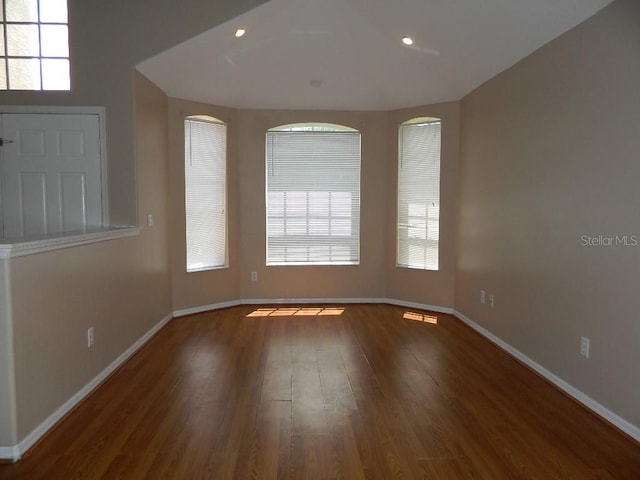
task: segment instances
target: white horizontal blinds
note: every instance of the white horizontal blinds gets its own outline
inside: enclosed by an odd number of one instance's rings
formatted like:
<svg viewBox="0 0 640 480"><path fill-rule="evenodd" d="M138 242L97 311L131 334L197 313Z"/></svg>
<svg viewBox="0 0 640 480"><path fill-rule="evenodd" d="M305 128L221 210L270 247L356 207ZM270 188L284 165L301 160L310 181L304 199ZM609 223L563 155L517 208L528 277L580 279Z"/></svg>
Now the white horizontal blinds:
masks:
<svg viewBox="0 0 640 480"><path fill-rule="evenodd" d="M441 140L441 122L431 121L405 123L400 126L399 133L398 217L397 234L397 266L438 271L439 218L440 204L440 162Z"/></svg>
<svg viewBox="0 0 640 480"><path fill-rule="evenodd" d="M185 195L187 271L190 272L226 266L226 124L192 117L185 120Z"/></svg>
<svg viewBox="0 0 640 480"><path fill-rule="evenodd" d="M360 194L360 133L356 131L308 131L292 129L288 131L267 131L267 170L266 174L267 196L267 265L296 264L359 264Z"/></svg>

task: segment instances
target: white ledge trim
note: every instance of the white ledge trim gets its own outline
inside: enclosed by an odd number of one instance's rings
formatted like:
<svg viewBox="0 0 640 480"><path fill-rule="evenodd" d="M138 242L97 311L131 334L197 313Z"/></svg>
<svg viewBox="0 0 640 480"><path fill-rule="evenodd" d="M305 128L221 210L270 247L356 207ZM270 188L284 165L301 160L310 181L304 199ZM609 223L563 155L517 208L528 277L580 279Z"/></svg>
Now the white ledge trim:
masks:
<svg viewBox="0 0 640 480"><path fill-rule="evenodd" d="M112 240L127 237L140 235L141 227L114 227L95 231L64 236L57 236L45 238L32 239L0 240L0 259L5 259L34 254L66 248L75 247L92 243Z"/></svg>

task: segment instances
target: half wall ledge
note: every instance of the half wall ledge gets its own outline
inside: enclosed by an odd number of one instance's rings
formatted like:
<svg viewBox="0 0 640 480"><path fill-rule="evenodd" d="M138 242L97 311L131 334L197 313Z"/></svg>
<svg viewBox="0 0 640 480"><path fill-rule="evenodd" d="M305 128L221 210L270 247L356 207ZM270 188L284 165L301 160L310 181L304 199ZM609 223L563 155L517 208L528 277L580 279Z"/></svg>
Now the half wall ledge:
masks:
<svg viewBox="0 0 640 480"><path fill-rule="evenodd" d="M127 226L125 227L111 227L99 228L85 232L59 234L48 236L39 236L10 239L0 239L0 259L5 259L40 253L55 250L111 240L139 235L142 227L136 227Z"/></svg>

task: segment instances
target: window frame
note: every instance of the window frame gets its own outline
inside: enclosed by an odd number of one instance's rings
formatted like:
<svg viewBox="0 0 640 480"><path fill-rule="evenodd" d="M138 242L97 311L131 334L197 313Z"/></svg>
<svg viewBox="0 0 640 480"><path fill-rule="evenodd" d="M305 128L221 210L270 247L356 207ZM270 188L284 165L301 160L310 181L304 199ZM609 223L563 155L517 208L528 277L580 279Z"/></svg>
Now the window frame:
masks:
<svg viewBox="0 0 640 480"><path fill-rule="evenodd" d="M42 21L41 14L41 3L48 0L36 0L37 21L29 20L7 20L7 0L0 0L0 33L5 51L0 51L0 70L5 81L5 85L0 85L0 91L52 91L65 92L71 90L71 61L69 35L69 8L68 1L64 0L66 22ZM38 55L21 55L9 54L9 35L8 31L10 26L35 26L37 30L37 43ZM12 88L11 85L12 71L10 60L36 60L38 65L38 75L29 78L36 79L40 88ZM67 56L55 55L43 55L44 44L43 33L43 27L55 27L64 26L67 32ZM65 79L69 82L66 88L45 88L45 76L43 62L50 60L66 60L67 67L67 74Z"/></svg>
<svg viewBox="0 0 640 480"><path fill-rule="evenodd" d="M265 260L266 266L340 266L360 264L361 172L362 157L361 150L361 131L344 125L315 122L303 122L278 126L267 130L265 137ZM270 141L280 133L298 133L317 134L357 135L357 194L354 198L354 188L336 189L330 185L320 185L318 190L311 190L307 185L284 190L279 186L271 191L269 179L272 174L273 164ZM271 196L275 196L282 193L282 215L273 212ZM273 226L269 219L282 218L281 235L273 235ZM287 234L288 219L299 230L305 230L304 234ZM287 214L287 197L294 197L293 206L297 213ZM313 260L313 254L323 250L323 256L318 260ZM349 195L349 213L345 214L347 192ZM280 182L295 180L295 176L288 178L280 176ZM330 233L309 233L313 228L317 230L325 230ZM275 251L278 247L285 250L279 258ZM346 227L348 218L349 234L340 234ZM324 210L318 206L322 203L327 204ZM288 249L292 249L291 256L287 259ZM316 208L316 215L310 212ZM355 163L347 168L355 167Z"/></svg>
<svg viewBox="0 0 640 480"><path fill-rule="evenodd" d="M396 227L396 267L430 271L440 271L440 227L442 171L441 172L443 119L438 117L415 117L401 123L398 128L397 194ZM403 178L416 179L421 172L414 172L405 176L402 172L403 166L403 157L407 156L404 150L403 133L403 128L425 126L438 124L440 128L438 133L439 145L437 159L437 201L433 206L423 197L424 204L417 203L412 215L409 196L421 197L419 193L409 193L406 198L402 198L402 193L416 187L409 185L403 185ZM423 250L423 260L419 262L412 262L409 250L412 246ZM436 248L435 262L429 262L428 250ZM428 227L437 221L437 226L434 230ZM403 204L406 204L407 212L402 212ZM423 171L421 175L430 175ZM424 207L424 212L420 211L420 207ZM404 252L407 257L401 258ZM414 234L410 234L413 228ZM428 168L423 165L422 169Z"/></svg>
<svg viewBox="0 0 640 480"><path fill-rule="evenodd" d="M228 123L218 118L208 115L196 114L185 116L183 120L184 142L184 197L185 229L184 233L185 245L185 269L187 273L194 273L206 271L225 269L229 267L228 222ZM222 142L223 146L222 152L225 157L221 159L212 167L223 165L222 179L223 191L219 198L214 191L214 205L221 196L223 209L222 218L222 225L224 229L222 244L222 254L214 252L211 256L222 258L222 262L213 262L197 267L190 266L189 239L190 230L188 208L188 180L187 163L190 157L187 156L187 150L191 156L191 145L188 141L186 134L188 122L214 125L224 127ZM208 179L213 182L213 186L220 181L218 178ZM215 238L208 240L214 245L217 243Z"/></svg>

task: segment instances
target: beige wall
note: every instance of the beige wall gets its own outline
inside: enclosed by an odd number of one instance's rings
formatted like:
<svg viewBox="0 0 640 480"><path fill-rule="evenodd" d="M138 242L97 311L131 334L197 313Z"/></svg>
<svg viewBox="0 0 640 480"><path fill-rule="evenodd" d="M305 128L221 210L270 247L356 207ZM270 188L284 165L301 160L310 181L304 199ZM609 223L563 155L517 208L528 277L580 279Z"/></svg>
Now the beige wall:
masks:
<svg viewBox="0 0 640 480"><path fill-rule="evenodd" d="M593 236L640 235L640 211L638 207L640 134L640 3L634 0L620 0L465 97L462 103L461 162L459 236L455 308L555 374L633 424L640 425L640 382L638 378L640 326L640 246L594 247L583 246L583 235ZM581 335L591 338L591 359L582 358L579 353ZM495 309L479 303L480 288L496 295Z"/></svg>
<svg viewBox="0 0 640 480"><path fill-rule="evenodd" d="M171 312L171 294L168 238L167 145L167 100L163 93L139 75L135 89L137 104L135 119L137 168L139 177L138 202L141 213L154 212L155 227L143 229L139 236L103 242L11 259L12 316L14 345L17 416L17 437L20 441L155 325ZM91 349L86 348L86 331L92 325L95 331L95 346Z"/></svg>
<svg viewBox="0 0 640 480"><path fill-rule="evenodd" d="M174 309L178 310L236 300L351 299L378 299L389 298L444 308L453 308L453 296L456 235L459 111L458 102L387 112L293 111L265 110L233 110L171 98L170 108L172 255ZM345 125L361 131L361 251L360 266L265 266L265 135L267 130L276 126L300 122L325 122ZM230 176L228 180L230 229L229 244L231 259L229 269L185 274L184 205L184 153L183 122L185 116L198 113L212 115L228 122ZM438 116L443 119L442 188L441 269L437 272L395 268L395 228L397 184L397 125L415 116ZM258 272L258 282L251 281L251 271Z"/></svg>
<svg viewBox="0 0 640 480"><path fill-rule="evenodd" d="M459 106L457 102L392 112L290 111L266 110L233 110L171 98L169 116L170 130L173 299L176 310L236 300L345 299L373 299L390 298L447 308L453 308L453 287L456 227ZM362 145L361 183L361 265L347 266L265 266L265 134L268 129L280 125L299 122L325 122L345 125L360 130ZM438 116L444 119L442 175L442 197L443 205L441 269L438 273L395 268L395 217L397 170L397 124L405 120L424 115ZM184 152L183 123L185 116L199 113L211 115L229 122L229 172L230 268L196 273L185 273L184 206ZM258 282L251 281L251 271L258 272Z"/></svg>
<svg viewBox="0 0 640 480"><path fill-rule="evenodd" d="M69 0L71 73L72 88L71 92L0 92L0 105L84 105L106 107L109 206L110 225L134 225L139 215L154 214L156 227L142 232L141 236L11 260L11 285L15 299L12 319L0 317L0 333L5 333L9 320L14 322L17 393L6 392L7 363L0 367L0 409L0 446L15 444L128 347L153 325L172 310L166 232L168 228L166 178L166 98L139 78L135 91L132 72L134 64L261 4L263 0L218 1L213 9L210 0L154 1L152 7L145 1L109 2L94 0ZM14 393L18 398L18 432L13 432L5 407ZM85 345L86 326L90 324L96 328L96 344L89 357ZM8 338L3 336L0 349L2 359L9 355ZM135 111L134 96L145 106Z"/></svg>
<svg viewBox="0 0 640 480"><path fill-rule="evenodd" d="M0 447L14 446L17 442L17 435L15 425L15 396L14 373L13 340L11 317L10 266L8 260L0 259Z"/></svg>
<svg viewBox="0 0 640 480"><path fill-rule="evenodd" d="M174 310L230 301L259 299L358 298L383 298L385 294L383 263L386 241L386 136L387 114L378 112L326 112L251 110L233 110L174 99L170 99L170 108L172 253ZM283 124L312 121L342 124L361 130L362 136L361 202L361 263L356 266L313 266L265 267L265 134L268 129ZM230 264L228 269L185 274L184 207L184 158L183 119L187 114L208 114L228 122L229 154L229 238ZM258 272L258 282L250 281L252 271Z"/></svg>
<svg viewBox="0 0 640 480"><path fill-rule="evenodd" d="M172 268L172 294L174 310L179 310L238 300L239 296L238 285L240 245L239 225L240 221L240 214L238 206L238 169L236 141L238 126L236 110L177 99L169 99L170 187L171 242ZM227 123L227 172L228 268L186 273L185 213L184 164L184 119L191 115L209 115Z"/></svg>
<svg viewBox="0 0 640 480"><path fill-rule="evenodd" d="M387 231L386 274L387 294L389 298L439 307L454 308L454 288L458 194L459 101L441 104L391 111L389 125L388 181L387 210L388 226ZM430 271L396 267L397 235L395 226L397 221L398 140L398 129L400 124L413 118L424 116L442 118L441 171L441 200L439 258L439 271Z"/></svg>
<svg viewBox="0 0 640 480"><path fill-rule="evenodd" d="M379 112L345 112L242 110L238 113L239 123L238 149L239 153L239 177L241 234L240 239L240 295L242 299L368 298L382 298L385 294L383 263L386 239L386 195L387 147L386 130L387 114ZM268 129L281 125L301 122L324 122L345 125L361 131L361 242L360 265L346 266L265 266L266 245L265 220L265 134ZM253 283L250 279L250 271L258 271L258 281Z"/></svg>

